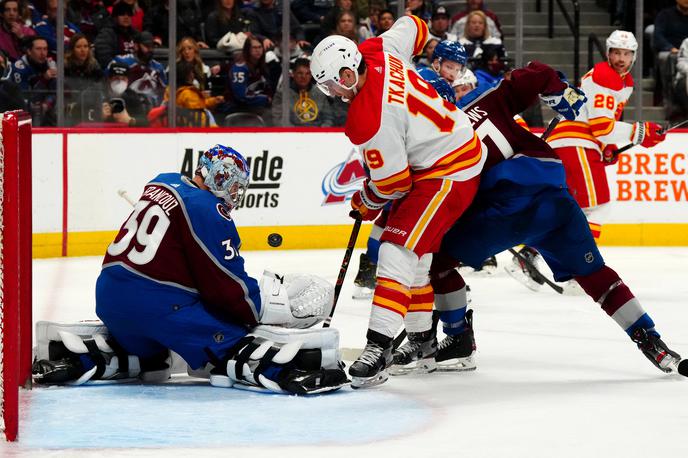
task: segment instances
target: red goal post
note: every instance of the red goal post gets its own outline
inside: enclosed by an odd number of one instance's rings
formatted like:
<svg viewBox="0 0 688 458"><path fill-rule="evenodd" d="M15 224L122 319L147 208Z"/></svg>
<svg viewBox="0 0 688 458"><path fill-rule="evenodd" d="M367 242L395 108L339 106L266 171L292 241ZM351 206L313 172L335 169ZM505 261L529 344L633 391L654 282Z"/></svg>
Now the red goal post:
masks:
<svg viewBox="0 0 688 458"><path fill-rule="evenodd" d="M8 441L16 440L18 433L19 409L19 386L30 386L31 378L32 324L32 244L31 143L31 119L27 113L20 111L0 113L0 309L0 427Z"/></svg>

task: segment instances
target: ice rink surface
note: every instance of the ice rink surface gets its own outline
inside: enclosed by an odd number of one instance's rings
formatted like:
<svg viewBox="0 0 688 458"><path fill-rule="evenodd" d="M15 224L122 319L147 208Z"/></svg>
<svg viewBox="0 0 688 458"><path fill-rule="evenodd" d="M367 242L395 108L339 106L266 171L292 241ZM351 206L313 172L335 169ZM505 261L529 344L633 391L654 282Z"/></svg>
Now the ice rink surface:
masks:
<svg viewBox="0 0 688 458"><path fill-rule="evenodd" d="M334 395L303 398L213 388L200 381L183 377L161 386L129 384L60 388L39 388L23 393L19 443L9 445L0 441L0 457L126 456L147 457L269 456L274 457L408 457L443 456L468 457L688 457L688 379L664 375L648 362L626 335L587 297L560 296L546 287L535 294L506 275L501 268L510 258L501 254L499 272L492 276L466 275L471 286L478 353L478 370L470 373L445 373L393 378L375 389L354 391L347 387ZM618 271L655 321L669 347L688 357L688 248L602 248L607 264ZM94 284L100 268L101 258L65 258L34 261L34 319L68 322L94 318ZM311 272L335 281L344 250L244 252L248 271L257 277L265 267L280 273ZM351 299L352 281L359 263L356 251L332 324L341 331L342 346L362 348L371 303Z"/></svg>

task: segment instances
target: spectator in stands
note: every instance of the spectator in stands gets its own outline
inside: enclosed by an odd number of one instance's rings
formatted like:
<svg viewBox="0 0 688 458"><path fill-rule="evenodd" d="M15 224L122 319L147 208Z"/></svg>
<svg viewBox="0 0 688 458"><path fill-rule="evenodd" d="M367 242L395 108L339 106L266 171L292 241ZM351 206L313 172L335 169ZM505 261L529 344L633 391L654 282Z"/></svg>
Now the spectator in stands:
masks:
<svg viewBox="0 0 688 458"><path fill-rule="evenodd" d="M142 127L148 125L147 114L150 109L143 103L139 94L131 90L129 86L129 68L124 64L112 61L107 70L108 74L108 82L101 104L101 121L108 123L116 123L123 127Z"/></svg>
<svg viewBox="0 0 688 458"><path fill-rule="evenodd" d="M492 46L485 49L481 55L474 73L477 80L477 86L482 90L487 87L491 87L496 86L498 82L502 80L507 69L507 64L504 47L496 47Z"/></svg>
<svg viewBox="0 0 688 458"><path fill-rule="evenodd" d="M192 81L194 85L203 91L208 88L207 83L208 79L213 75L217 75L221 69L220 65L216 65L210 67L204 63L200 54L199 46L197 41L190 37L184 37L178 43L176 51L176 63L187 62L192 66L194 73L194 78Z"/></svg>
<svg viewBox="0 0 688 458"><path fill-rule="evenodd" d="M500 22L496 14L484 7L483 0L466 0L466 6L464 10L458 13L451 18L452 27L451 32L460 37L462 36L465 28L465 23L469 14L475 11L480 11L485 14L487 26L491 36L501 39L503 34L502 34Z"/></svg>
<svg viewBox="0 0 688 458"><path fill-rule="evenodd" d="M432 62L432 56L434 52L435 48L440 41L436 38L431 37L425 45L422 54L418 56L414 59L415 64L417 69L424 67L429 67Z"/></svg>
<svg viewBox="0 0 688 458"><path fill-rule="evenodd" d="M66 20L74 24L79 28L81 32L85 34L91 44L93 43L99 31L103 29L110 21L110 15L101 0L70 0L66 6Z"/></svg>
<svg viewBox="0 0 688 458"><path fill-rule="evenodd" d="M132 11L131 25L133 29L139 32L143 31L143 23L145 14L143 9L139 5L138 0L115 0L112 6L108 7L108 12L112 13L116 4L122 3L126 3L131 7Z"/></svg>
<svg viewBox="0 0 688 458"><path fill-rule="evenodd" d="M142 102L149 109L158 106L162 103L165 89L167 85L167 78L165 70L161 63L153 58L154 41L151 32L144 31L136 37L135 42L134 52L131 54L116 56L112 61L124 64L128 67L129 89L140 95Z"/></svg>
<svg viewBox="0 0 688 458"><path fill-rule="evenodd" d="M208 17L205 22L205 27L206 39L211 47L217 47L218 41L228 33L237 34L248 30L249 24L240 9L240 0L217 0L216 9Z"/></svg>
<svg viewBox="0 0 688 458"><path fill-rule="evenodd" d="M394 23L396 19L394 12L390 10L382 10L379 15L378 22L378 27L376 31L375 35L378 36L390 29Z"/></svg>
<svg viewBox="0 0 688 458"><path fill-rule="evenodd" d="M253 112L264 118L269 118L269 108L273 94L271 89L272 85L267 65L265 61L265 50L261 41L252 36L246 40L242 52L230 70L230 91L228 99L229 111L236 112Z"/></svg>
<svg viewBox="0 0 688 458"><path fill-rule="evenodd" d="M376 36L379 26L379 16L382 11L386 9L386 2L383 0L373 0L368 7L368 15L364 17L359 16L358 37L363 41L368 38ZM356 2L359 4L364 2ZM360 7L358 11L361 11Z"/></svg>
<svg viewBox="0 0 688 458"><path fill-rule="evenodd" d="M431 19L429 30L429 35L431 38L435 38L440 41L446 40L457 41L458 39L456 34L448 32L449 28L449 21L450 17L447 8L441 5L434 8Z"/></svg>
<svg viewBox="0 0 688 458"><path fill-rule="evenodd" d="M657 66L662 92L664 105L667 117L671 118L675 117L679 108L674 102L672 91L672 84L674 77L678 52L682 42L688 37L688 0L676 0L676 5L660 11L656 16L653 40L654 47L657 54Z"/></svg>
<svg viewBox="0 0 688 458"><path fill-rule="evenodd" d="M25 54L18 60L13 63L7 78L19 85L28 103L33 123L38 126L56 126L55 107L56 72L55 62L48 59L48 47L47 42L43 37L33 36L27 44Z"/></svg>
<svg viewBox="0 0 688 458"><path fill-rule="evenodd" d="M263 43L264 49L268 50L274 48L276 43L280 43L282 30L282 9L275 6L275 0L259 0L257 7L253 10L247 10L247 18L250 20L249 31L256 36L263 37ZM305 39L304 31L299 21L293 12L290 15L290 37L296 40L298 46L302 48L310 44ZM292 2L292 10L294 10L293 6L296 2Z"/></svg>
<svg viewBox="0 0 688 458"><path fill-rule="evenodd" d="M321 25L324 18L335 5L335 0L294 0L291 5L292 10L301 23L311 23Z"/></svg>
<svg viewBox="0 0 688 458"><path fill-rule="evenodd" d="M683 41L679 49L676 68L676 75L674 81L674 92L676 95L678 111L680 111L680 118L683 119L688 115L688 38L683 40Z"/></svg>
<svg viewBox="0 0 688 458"><path fill-rule="evenodd" d="M310 61L306 58L297 58L293 66L289 81L290 106L289 113L289 120L286 126L293 127L331 127L333 123L333 117L327 97L314 85L310 69ZM280 88L276 93L272 107L272 116L276 125L281 125L283 98L283 92Z"/></svg>
<svg viewBox="0 0 688 458"><path fill-rule="evenodd" d="M204 91L195 86L196 76L196 70L193 64L185 61L177 62L176 72L177 76L176 105L182 110L178 110L177 122L179 126L198 127L218 127L211 110L224 101L224 96L211 97L209 91ZM168 102L169 89L165 96L165 101Z"/></svg>
<svg viewBox="0 0 688 458"><path fill-rule="evenodd" d="M115 56L129 54L135 52L135 39L139 33L131 27L133 12L132 6L124 2L119 2L112 7L112 16L113 22L99 32L95 40L95 54L98 61L102 68L106 68Z"/></svg>
<svg viewBox="0 0 688 458"><path fill-rule="evenodd" d="M425 22L429 22L431 17L431 11L430 0L426 4L426 0L407 0L406 3L405 15L414 15L420 18Z"/></svg>
<svg viewBox="0 0 688 458"><path fill-rule="evenodd" d="M465 26L461 34L459 41L465 48L469 58L478 59L485 49L492 47L503 47L500 39L491 36L487 23L487 16L482 11L478 10L470 13L466 16Z"/></svg>
<svg viewBox="0 0 688 458"><path fill-rule="evenodd" d="M19 12L19 0L3 0L0 4L0 9L2 16L0 26L0 49L7 54L11 61L15 61L23 56L22 46L22 39L34 36L35 32L31 28L26 26L21 22Z"/></svg>
<svg viewBox="0 0 688 458"><path fill-rule="evenodd" d="M65 78L65 118L69 126L85 121L96 121L98 109L97 101L102 97L104 74L94 57L87 37L83 34L79 33L72 36L66 49L64 74Z"/></svg>
<svg viewBox="0 0 688 458"><path fill-rule="evenodd" d="M46 14L41 17L41 20L34 25L34 30L36 34L46 39L48 43L51 56L56 57L57 45L56 21L58 4L58 0L48 0L46 4ZM68 44L70 38L77 33L81 33L79 29L75 24L65 20L62 37L65 44Z"/></svg>
<svg viewBox="0 0 688 458"><path fill-rule="evenodd" d="M353 14L354 18L354 24L358 24L358 18L356 14L356 5L355 0L335 0L335 5L325 16L322 21L321 28L324 33L324 37L330 34L335 30L337 25L337 20L342 12L348 12Z"/></svg>
<svg viewBox="0 0 688 458"><path fill-rule="evenodd" d="M199 7L195 0L177 0L177 37L191 37L195 40L200 48L205 49L209 47L203 40L201 29L203 18ZM152 33L156 44L164 47L168 47L169 23L169 0L154 2L146 11L144 17L144 29Z"/></svg>
<svg viewBox="0 0 688 458"><path fill-rule="evenodd" d="M357 43L360 41L358 35L357 31L355 15L351 12L347 11L342 11L337 17L336 22L336 26L331 34L335 34L344 36L348 38Z"/></svg>
<svg viewBox="0 0 688 458"><path fill-rule="evenodd" d="M25 104L21 89L14 81L4 78L9 73L11 64L7 55L0 49L0 113L18 109L25 109Z"/></svg>

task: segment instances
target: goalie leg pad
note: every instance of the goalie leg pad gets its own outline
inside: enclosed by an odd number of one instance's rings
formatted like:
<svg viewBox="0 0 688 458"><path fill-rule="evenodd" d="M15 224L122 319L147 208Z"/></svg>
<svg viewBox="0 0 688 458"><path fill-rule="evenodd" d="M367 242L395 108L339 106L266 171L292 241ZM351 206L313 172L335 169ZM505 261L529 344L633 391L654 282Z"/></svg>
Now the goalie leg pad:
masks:
<svg viewBox="0 0 688 458"><path fill-rule="evenodd" d="M295 330L266 326L258 326L254 331L241 340L225 358L226 366L214 369L210 374L210 382L213 386L258 389L265 389L276 393L305 394L319 393L336 390L348 383L339 355L339 340L338 331L332 328L301 330Z"/></svg>

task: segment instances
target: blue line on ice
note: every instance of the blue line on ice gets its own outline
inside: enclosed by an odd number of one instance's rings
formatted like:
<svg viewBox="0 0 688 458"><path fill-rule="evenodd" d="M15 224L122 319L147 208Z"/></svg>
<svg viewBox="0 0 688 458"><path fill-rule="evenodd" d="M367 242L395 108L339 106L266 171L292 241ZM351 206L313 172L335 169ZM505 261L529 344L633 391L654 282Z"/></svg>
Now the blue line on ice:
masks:
<svg viewBox="0 0 688 458"><path fill-rule="evenodd" d="M256 393L239 390L213 388L206 385L168 384L164 385L101 385L36 389L30 393L28 412L21 425L22 448L97 448L206 447L260 445L355 444L391 438L416 431L431 421L432 409L429 405L385 390L354 391L348 388L330 395L301 397Z"/></svg>

